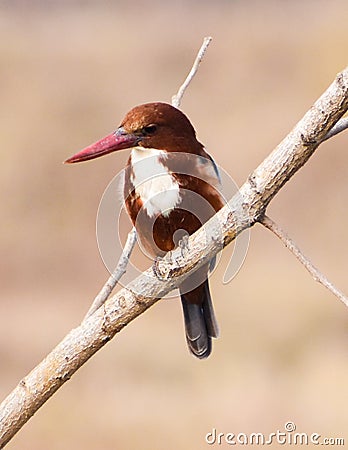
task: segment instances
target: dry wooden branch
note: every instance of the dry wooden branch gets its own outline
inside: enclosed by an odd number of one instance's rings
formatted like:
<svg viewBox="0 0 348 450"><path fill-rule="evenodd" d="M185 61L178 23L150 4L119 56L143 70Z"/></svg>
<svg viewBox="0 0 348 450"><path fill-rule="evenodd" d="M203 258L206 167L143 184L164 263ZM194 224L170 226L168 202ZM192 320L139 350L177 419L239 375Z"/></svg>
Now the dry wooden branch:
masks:
<svg viewBox="0 0 348 450"><path fill-rule="evenodd" d="M334 136L348 128L348 118L346 117L347 118L342 118L325 136L322 141L322 142L329 139Z"/></svg>
<svg viewBox="0 0 348 450"><path fill-rule="evenodd" d="M189 238L188 243L190 251L183 254L180 248L154 265L117 294L107 300L103 308L99 308L93 315L84 320L80 326L70 332L56 348L35 368L26 376L0 406L0 449L4 446L23 425L58 388L72 376L74 372L126 325L178 285L187 277L189 273L203 265L234 239L238 234L258 221L262 218L269 203L286 182L305 164L323 139L348 108L348 67L339 74L331 85L289 134L249 177L240 190L223 209L218 212L206 225Z"/></svg>
<svg viewBox="0 0 348 450"><path fill-rule="evenodd" d="M99 308L103 305L125 272L129 261L130 256L132 252L136 242L136 229L132 228L127 237L127 239L120 258L116 267L103 287L94 300L92 304L85 317L86 320L90 316Z"/></svg>
<svg viewBox="0 0 348 450"><path fill-rule="evenodd" d="M275 222L266 215L261 218L259 222L272 232L282 241L286 248L288 248L308 271L311 274L315 281L319 282L338 298L348 307L348 298L328 280L326 276L316 268L313 264L303 253L290 237L282 230L280 226L275 223Z"/></svg>
<svg viewBox="0 0 348 450"><path fill-rule="evenodd" d="M195 75L201 62L208 47L213 37L205 37L202 45L199 51L191 69L184 82L180 87L177 93L172 96L172 105L177 108L179 108L181 103L182 98L187 88L191 82Z"/></svg>

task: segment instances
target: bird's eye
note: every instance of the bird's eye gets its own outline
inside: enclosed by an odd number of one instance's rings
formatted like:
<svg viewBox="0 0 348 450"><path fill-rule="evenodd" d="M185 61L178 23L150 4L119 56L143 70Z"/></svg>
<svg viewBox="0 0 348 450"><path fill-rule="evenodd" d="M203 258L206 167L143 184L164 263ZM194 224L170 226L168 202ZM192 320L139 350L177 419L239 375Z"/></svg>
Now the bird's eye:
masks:
<svg viewBox="0 0 348 450"><path fill-rule="evenodd" d="M149 135L153 135L157 130L157 125L153 124L151 124L149 125L144 127L143 130L145 134Z"/></svg>

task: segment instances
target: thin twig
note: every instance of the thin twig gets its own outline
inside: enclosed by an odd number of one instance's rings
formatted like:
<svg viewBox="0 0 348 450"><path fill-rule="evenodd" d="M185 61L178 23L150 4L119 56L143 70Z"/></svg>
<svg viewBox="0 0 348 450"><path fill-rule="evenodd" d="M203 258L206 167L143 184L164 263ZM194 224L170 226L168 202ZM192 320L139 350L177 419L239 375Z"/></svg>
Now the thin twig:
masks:
<svg viewBox="0 0 348 450"><path fill-rule="evenodd" d="M123 249L122 254L115 269L93 302L84 319L84 320L91 316L99 307L103 305L113 290L120 279L126 271L129 259L134 247L137 238L136 229L132 228L128 235L125 245Z"/></svg>
<svg viewBox="0 0 348 450"><path fill-rule="evenodd" d="M321 142L323 142L334 136L348 128L348 117L347 117L340 119L340 120L327 134L322 140Z"/></svg>
<svg viewBox="0 0 348 450"><path fill-rule="evenodd" d="M302 252L299 248L289 236L284 232L279 225L275 223L272 219L265 215L258 221L263 225L272 232L282 241L286 248L288 248L312 276L314 280L320 283L324 286L333 294L338 298L348 307L348 298L327 279L325 275L318 270L312 263Z"/></svg>
<svg viewBox="0 0 348 450"><path fill-rule="evenodd" d="M202 45L199 51L192 67L184 82L180 87L177 93L172 96L172 105L177 108L179 108L184 94L187 88L194 77L202 60L207 49L213 37L205 37Z"/></svg>

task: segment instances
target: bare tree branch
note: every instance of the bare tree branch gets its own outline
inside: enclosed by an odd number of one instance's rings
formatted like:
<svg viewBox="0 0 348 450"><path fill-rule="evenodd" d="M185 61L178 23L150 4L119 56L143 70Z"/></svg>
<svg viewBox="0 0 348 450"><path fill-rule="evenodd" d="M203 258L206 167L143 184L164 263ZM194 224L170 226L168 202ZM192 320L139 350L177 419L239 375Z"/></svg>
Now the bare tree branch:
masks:
<svg viewBox="0 0 348 450"><path fill-rule="evenodd" d="M199 51L192 67L184 82L180 87L177 93L172 98L172 105L177 108L179 108L181 103L182 98L187 88L191 82L195 75L201 62L208 47L213 37L205 37L202 45Z"/></svg>
<svg viewBox="0 0 348 450"><path fill-rule="evenodd" d="M272 219L265 215L258 221L263 225L272 232L282 241L286 248L288 248L308 271L311 274L315 281L319 282L338 298L348 307L348 298L327 279L325 275L321 273L303 253L290 237L282 230L280 226L275 223Z"/></svg>
<svg viewBox="0 0 348 450"><path fill-rule="evenodd" d="M233 240L241 232L261 220L269 203L286 182L305 164L329 131L348 109L348 66L335 80L288 135L266 159L257 167L230 202L188 240L189 252L183 252L178 248L140 276L105 302L104 306L83 321L81 325L70 332L46 358L26 376L0 406L0 448L2 448L54 392L78 370L91 356L111 339L114 335L170 291L181 284L188 275L203 265Z"/></svg>
<svg viewBox="0 0 348 450"><path fill-rule="evenodd" d="M136 229L132 228L127 237L126 243L123 249L122 254L115 269L101 290L96 297L86 315L85 318L86 319L90 316L99 308L103 305L123 275L126 271L127 265L135 244L137 236Z"/></svg>

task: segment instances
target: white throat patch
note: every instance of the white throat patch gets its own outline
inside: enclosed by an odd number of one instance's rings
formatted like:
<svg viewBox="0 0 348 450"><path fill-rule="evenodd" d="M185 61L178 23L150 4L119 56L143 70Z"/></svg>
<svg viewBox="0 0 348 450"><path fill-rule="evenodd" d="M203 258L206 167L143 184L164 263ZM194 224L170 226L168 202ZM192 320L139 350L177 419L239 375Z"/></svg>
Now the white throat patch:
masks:
<svg viewBox="0 0 348 450"><path fill-rule="evenodd" d="M135 187L135 191L140 197L148 215L152 217L162 214L166 218L170 213L180 202L181 198L178 184L166 166L160 161L159 157L166 157L166 152L162 150L139 147L133 147L131 154L131 161L133 168L133 173L131 177L131 181Z"/></svg>

